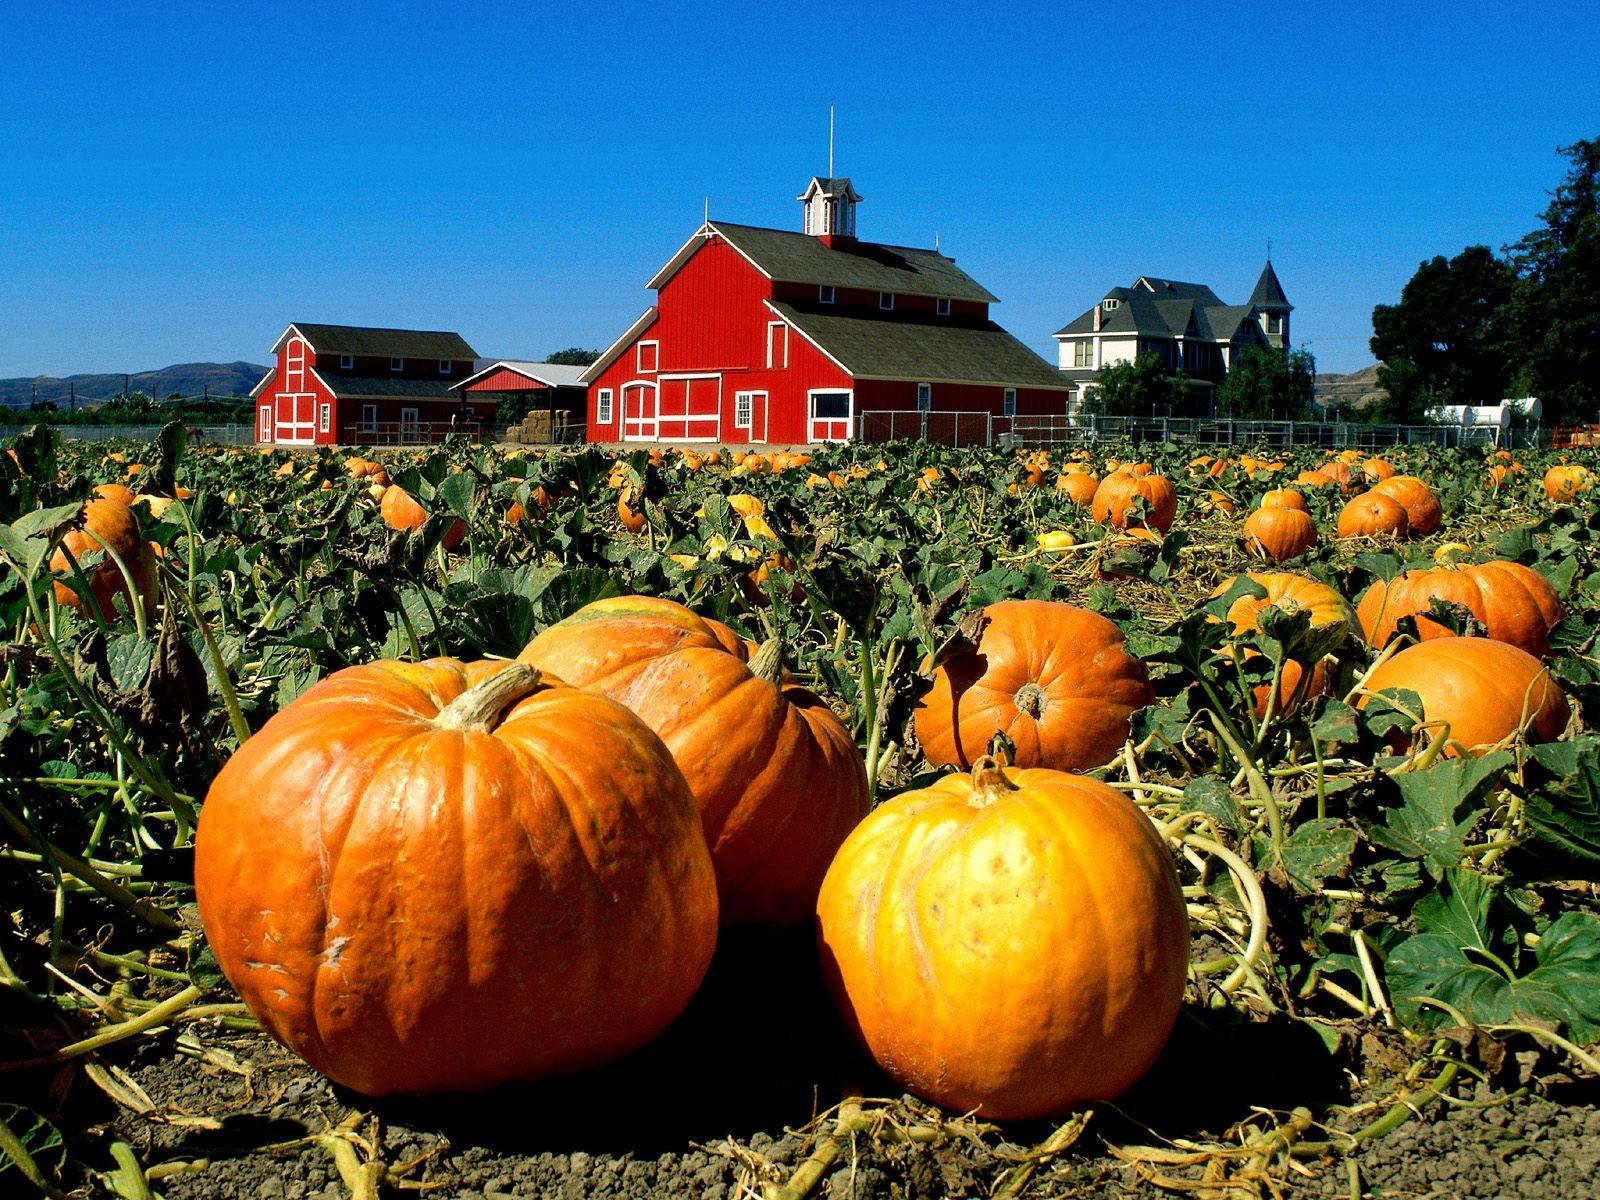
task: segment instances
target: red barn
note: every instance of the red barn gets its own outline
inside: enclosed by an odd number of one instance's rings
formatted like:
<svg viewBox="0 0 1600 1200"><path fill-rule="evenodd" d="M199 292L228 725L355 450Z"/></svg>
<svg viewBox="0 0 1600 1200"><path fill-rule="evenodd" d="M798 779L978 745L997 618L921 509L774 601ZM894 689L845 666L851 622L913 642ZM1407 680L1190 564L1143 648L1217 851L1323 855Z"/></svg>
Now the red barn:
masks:
<svg viewBox="0 0 1600 1200"><path fill-rule="evenodd" d="M997 299L938 251L869 243L855 238L856 194L848 178L816 178L802 194L804 233L707 221L649 282L659 298L582 376L589 386L587 432L590 441L758 442L807 443L917 435L919 414L975 413L980 418L1064 413L1068 385L1054 367L990 320L988 309Z"/></svg>
<svg viewBox="0 0 1600 1200"><path fill-rule="evenodd" d="M256 439L259 444L293 445L375 443L393 444L437 441L450 431L492 426L497 406L492 398L471 402L450 388L473 374L478 359L472 347L457 333L296 323L289 325L273 347L276 364L250 394L256 405Z"/></svg>

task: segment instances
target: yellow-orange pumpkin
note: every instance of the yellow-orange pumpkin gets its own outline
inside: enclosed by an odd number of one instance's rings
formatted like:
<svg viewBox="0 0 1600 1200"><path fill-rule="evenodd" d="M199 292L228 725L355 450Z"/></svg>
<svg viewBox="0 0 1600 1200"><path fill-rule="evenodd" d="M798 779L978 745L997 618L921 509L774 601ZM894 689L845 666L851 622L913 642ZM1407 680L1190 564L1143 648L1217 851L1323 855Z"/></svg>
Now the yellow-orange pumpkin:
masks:
<svg viewBox="0 0 1600 1200"><path fill-rule="evenodd" d="M817 906L819 944L828 984L848 1028L900 1087L952 1110L996 1120L1052 1115L1085 1101L1113 1099L1136 1081L1156 1059L1176 1019L1186 978L1189 934L1185 906L1169 853L1147 818L1127 798L1095 779L1047 770L1003 770L985 758L971 772L947 775L928 788L901 794L876 809L845 841L826 877Z"/></svg>
<svg viewBox="0 0 1600 1200"><path fill-rule="evenodd" d="M1353 498L1344 505L1337 520L1336 533L1339 538L1391 536L1402 537L1409 533L1409 516L1404 506L1395 497L1369 490Z"/></svg>
<svg viewBox="0 0 1600 1200"><path fill-rule="evenodd" d="M1127 739L1131 714L1152 702L1153 695L1143 664L1125 652L1121 630L1111 620L1086 609L1054 601L1018 600L989 604L976 647L948 658L936 671L933 686L914 712L914 728L928 762L971 768L997 732L1005 732L1015 745L1015 765L1078 771L1105 763Z"/></svg>
<svg viewBox="0 0 1600 1200"><path fill-rule="evenodd" d="M1593 487L1594 479L1592 473L1584 466L1573 464L1563 464L1549 468L1542 481L1547 498L1553 502L1570 502Z"/></svg>
<svg viewBox="0 0 1600 1200"><path fill-rule="evenodd" d="M1252 513L1245 521L1242 534L1247 552L1279 562L1294 557L1315 546L1319 540L1315 520L1305 511L1285 507L1280 508L1261 508Z"/></svg>
<svg viewBox="0 0 1600 1200"><path fill-rule="evenodd" d="M1371 491L1393 498L1406 510L1409 533L1414 536L1427 536L1438 528L1442 520L1442 506L1432 490L1420 477L1406 475L1393 475L1373 485Z"/></svg>
<svg viewBox="0 0 1600 1200"><path fill-rule="evenodd" d="M578 1070L619 1057L652 1039L683 1009L703 978L717 938L717 897L711 864L689 790L660 740L621 706L597 694L544 683L523 664L382 661L336 672L278 713L227 762L206 796L195 841L195 888L208 943L236 991L272 1035L331 1078L368 1095L454 1091Z"/></svg>
<svg viewBox="0 0 1600 1200"><path fill-rule="evenodd" d="M1124 529L1131 525L1147 525L1164 533L1169 529L1176 514L1176 492L1170 481L1159 475L1137 473L1139 466L1149 470L1148 464L1137 464L1131 468L1124 467L1106 476L1098 486L1092 500L1092 517L1097 524L1108 524L1115 529ZM1150 507L1144 518L1130 518L1130 511L1141 496Z"/></svg>
<svg viewBox="0 0 1600 1200"><path fill-rule="evenodd" d="M1549 633L1561 617L1561 602L1553 586L1538 572L1517 562L1495 561L1472 566L1445 566L1405 571L1386 584L1378 579L1362 598L1357 611L1369 644L1380 649L1395 633L1398 620L1414 615L1421 640L1451 636L1449 629L1425 617L1434 598L1461 604L1483 623L1489 637L1515 645L1538 658L1549 652Z"/></svg>
<svg viewBox="0 0 1600 1200"><path fill-rule="evenodd" d="M65 575L71 572L68 553L80 563L93 552L103 552L105 560L88 575L91 605L108 622L114 615L114 598L121 593L130 605L136 600L148 616L155 602L155 563L147 545L141 539L137 518L130 507L118 500L101 498L86 502L78 526L64 534L49 563L52 571ZM83 602L78 592L59 579L52 587L57 604L79 610ZM120 558L131 576L132 588L112 555Z"/></svg>
<svg viewBox="0 0 1600 1200"><path fill-rule="evenodd" d="M391 529L417 530L427 520L428 512L411 494L398 485L390 485L384 489L380 502L380 516ZM461 520L455 519L440 541L446 551L454 549L466 535L466 527Z"/></svg>

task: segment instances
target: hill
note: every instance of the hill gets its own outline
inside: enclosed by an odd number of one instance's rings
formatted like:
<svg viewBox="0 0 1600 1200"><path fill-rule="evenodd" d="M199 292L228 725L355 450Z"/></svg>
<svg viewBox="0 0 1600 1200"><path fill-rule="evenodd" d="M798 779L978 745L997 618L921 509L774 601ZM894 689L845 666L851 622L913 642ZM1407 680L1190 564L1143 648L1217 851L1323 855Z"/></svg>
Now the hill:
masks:
<svg viewBox="0 0 1600 1200"><path fill-rule="evenodd" d="M1383 395L1382 389L1378 386L1377 375L1381 364L1374 363L1355 372L1346 374L1317 374L1314 379L1313 388L1314 401L1319 406L1331 408L1344 404L1351 404L1357 407L1365 407Z"/></svg>
<svg viewBox="0 0 1600 1200"><path fill-rule="evenodd" d="M78 405L102 403L126 391L164 399L174 394L190 397L206 395L217 398L246 395L267 374L267 366L242 361L230 363L191 363L126 374L79 374L62 378L48 377L0 379L0 406L27 409L34 401L54 403L59 410L67 410L74 396Z"/></svg>

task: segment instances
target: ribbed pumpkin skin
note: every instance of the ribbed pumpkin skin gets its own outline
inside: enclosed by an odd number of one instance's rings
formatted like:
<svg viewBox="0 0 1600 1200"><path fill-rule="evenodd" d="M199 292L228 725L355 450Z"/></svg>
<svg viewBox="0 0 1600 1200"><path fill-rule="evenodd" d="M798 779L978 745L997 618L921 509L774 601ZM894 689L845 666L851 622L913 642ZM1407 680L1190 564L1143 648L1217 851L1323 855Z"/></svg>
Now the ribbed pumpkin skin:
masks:
<svg viewBox="0 0 1600 1200"><path fill-rule="evenodd" d="M817 906L819 942L826 978L841 1013L865 1049L901 1087L954 1111L974 1110L990 1119L1020 1119L1057 1113L1086 1100L1112 1100L1152 1065L1174 1025L1186 978L1189 934L1186 912L1171 858L1147 818L1125 797L1096 780L1055 771L1006 769L1016 788L979 807L972 777L958 772L882 804L845 840L824 882Z"/></svg>
<svg viewBox="0 0 1600 1200"><path fill-rule="evenodd" d="M791 681L778 686L751 673L736 635L671 601L636 596L597 601L537 636L519 657L575 686L597 690L628 707L667 744L695 796L715 866L724 923L781 927L809 918L818 888L838 845L869 809L864 761L849 731L818 696Z"/></svg>
<svg viewBox="0 0 1600 1200"><path fill-rule="evenodd" d="M1353 498L1344 505L1337 520L1336 533L1338 538L1371 537L1389 535L1404 537L1410 530L1409 514L1403 504L1392 496L1374 491L1369 491Z"/></svg>
<svg viewBox="0 0 1600 1200"><path fill-rule="evenodd" d="M987 620L975 649L953 657L936 670L933 686L913 714L916 735L930 764L969 767L983 754L996 731L1004 731L1015 744L1015 765L1068 771L1100 766L1116 753L1128 736L1130 714L1154 700L1143 664L1125 653L1121 631L1111 620L1085 609L1051 600L1001 601L984 609Z"/></svg>
<svg viewBox="0 0 1600 1200"><path fill-rule="evenodd" d="M67 551L81 564L85 557L96 552L105 554L104 562L88 574L91 602L108 622L114 617L114 599L120 592L131 602L135 594L147 615L155 602L155 566L149 550L141 540L137 518L129 506L113 498L99 498L87 501L78 527L64 534L50 561L51 570L71 574ZM57 581L53 587L56 602L62 606L78 609L82 603L81 596L64 582ZM123 560L132 576L134 592L128 593L128 580L107 552L108 548Z"/></svg>
<svg viewBox="0 0 1600 1200"><path fill-rule="evenodd" d="M1107 524L1116 529L1125 529L1130 523L1127 511L1134 503L1136 497L1144 497L1151 507L1145 517L1132 523L1147 525L1164 533L1169 529L1176 514L1176 492L1170 481L1159 475L1134 473L1135 468L1122 468L1107 475L1098 485L1092 499L1091 514L1096 524Z"/></svg>
<svg viewBox="0 0 1600 1200"><path fill-rule="evenodd" d="M1315 546L1318 541L1318 532L1314 519L1306 512L1293 508L1282 507L1278 508L1259 508L1246 519L1242 532L1247 550L1252 554L1279 561L1294 557Z"/></svg>
<svg viewBox="0 0 1600 1200"><path fill-rule="evenodd" d="M1419 478L1407 475L1393 475L1374 484L1370 490L1394 499L1406 510L1409 532L1415 536L1425 536L1435 531L1442 521L1442 508L1438 499L1429 486Z"/></svg>
<svg viewBox="0 0 1600 1200"><path fill-rule="evenodd" d="M1562 606L1554 587L1538 572L1517 562L1497 561L1461 568L1445 567L1405 571L1387 584L1378 579L1361 599L1357 612L1368 642L1379 649L1394 636L1398 620L1409 615L1417 616L1418 633L1423 640L1452 636L1448 629L1422 615L1428 612L1435 597L1463 605L1484 624L1488 637L1514 645L1539 658L1549 652L1549 632L1561 618Z"/></svg>
<svg viewBox="0 0 1600 1200"><path fill-rule="evenodd" d="M1521 724L1525 701L1532 716L1529 740L1552 741L1560 737L1570 716L1565 696L1536 658L1515 646L1488 638L1437 638L1402 650L1366 677L1366 691L1406 687L1419 695L1427 722L1449 722L1451 740L1469 748L1498 743ZM1453 745L1445 753L1456 755Z"/></svg>
<svg viewBox="0 0 1600 1200"><path fill-rule="evenodd" d="M686 1006L708 966L716 938L718 895L690 792L658 739L622 708L601 696L562 686L543 686L508 710L492 732L445 730L432 723L443 705L507 664L437 660L416 664L381 662L338 671L277 714L227 762L205 799L196 837L195 889L208 941L233 987L272 1035L330 1078L369 1095L458 1091L590 1067L619 1057L651 1040Z"/></svg>

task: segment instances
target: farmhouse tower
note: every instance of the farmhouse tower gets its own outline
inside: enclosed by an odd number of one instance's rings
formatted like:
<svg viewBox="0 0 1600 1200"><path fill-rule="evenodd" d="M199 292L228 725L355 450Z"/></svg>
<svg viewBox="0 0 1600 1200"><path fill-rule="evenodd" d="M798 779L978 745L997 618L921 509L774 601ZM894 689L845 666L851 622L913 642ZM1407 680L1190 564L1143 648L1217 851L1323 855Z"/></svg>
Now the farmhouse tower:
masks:
<svg viewBox="0 0 1600 1200"><path fill-rule="evenodd" d="M1281 350L1289 348L1289 316L1293 307L1289 302L1274 271L1269 257L1249 299L1252 313L1268 343Z"/></svg>

